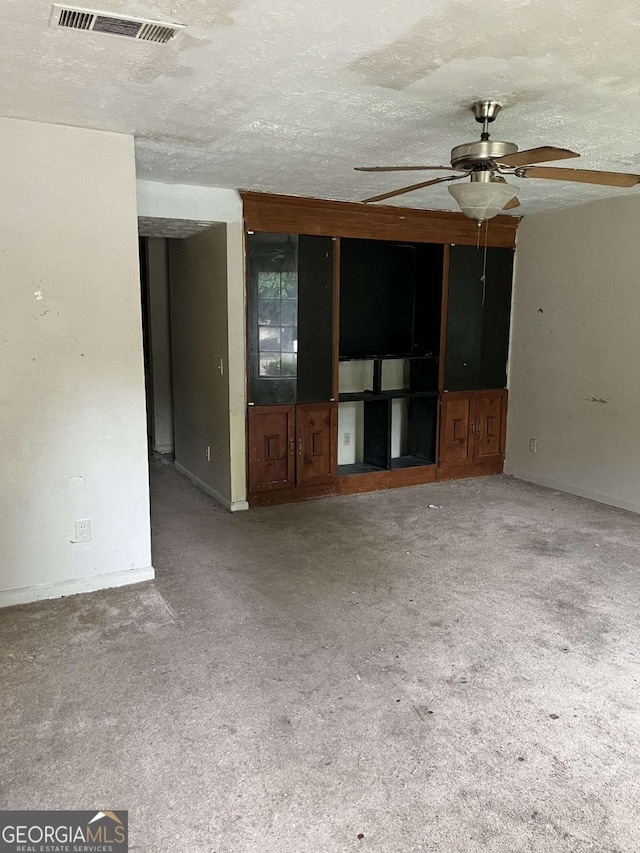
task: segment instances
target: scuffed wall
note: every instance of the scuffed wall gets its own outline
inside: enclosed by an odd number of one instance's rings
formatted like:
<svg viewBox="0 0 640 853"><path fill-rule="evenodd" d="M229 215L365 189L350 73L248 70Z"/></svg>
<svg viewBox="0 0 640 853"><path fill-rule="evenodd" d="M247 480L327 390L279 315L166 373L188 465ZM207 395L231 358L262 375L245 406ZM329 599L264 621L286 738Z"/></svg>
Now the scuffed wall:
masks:
<svg viewBox="0 0 640 853"><path fill-rule="evenodd" d="M640 443L637 432L640 421L640 381L638 377L638 337L640 326L640 240L640 195L598 202L580 207L525 217L518 230L512 332L506 471L522 478L600 501L640 512ZM537 453L529 452L530 439L537 439Z"/></svg>
<svg viewBox="0 0 640 853"><path fill-rule="evenodd" d="M2 484L0 519L0 604L13 604L151 578L149 503L133 140L130 136L0 118L0 277L3 307L0 316L0 480ZM91 541L75 542L75 520L91 520Z"/></svg>

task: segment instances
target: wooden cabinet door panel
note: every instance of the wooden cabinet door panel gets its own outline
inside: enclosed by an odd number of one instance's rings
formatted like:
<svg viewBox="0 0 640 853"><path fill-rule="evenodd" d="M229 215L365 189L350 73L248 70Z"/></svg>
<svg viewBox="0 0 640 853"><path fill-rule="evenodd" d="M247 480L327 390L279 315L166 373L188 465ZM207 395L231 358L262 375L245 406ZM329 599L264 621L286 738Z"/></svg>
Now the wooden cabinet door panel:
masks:
<svg viewBox="0 0 640 853"><path fill-rule="evenodd" d="M268 406L266 407L253 407L249 409L249 491L267 491L295 486L295 406Z"/></svg>
<svg viewBox="0 0 640 853"><path fill-rule="evenodd" d="M337 431L337 409L336 405L318 404L299 404L296 408L296 426L297 458L296 481L298 486L317 485L332 482L337 476L335 446Z"/></svg>
<svg viewBox="0 0 640 853"><path fill-rule="evenodd" d="M495 391L476 392L475 431L473 461L478 462L502 457L504 453L505 423L506 409L506 391L502 390Z"/></svg>
<svg viewBox="0 0 640 853"><path fill-rule="evenodd" d="M472 462L471 426L473 414L473 394L465 394L454 393L443 395L441 406L440 437L439 444L439 465L444 466L463 465Z"/></svg>

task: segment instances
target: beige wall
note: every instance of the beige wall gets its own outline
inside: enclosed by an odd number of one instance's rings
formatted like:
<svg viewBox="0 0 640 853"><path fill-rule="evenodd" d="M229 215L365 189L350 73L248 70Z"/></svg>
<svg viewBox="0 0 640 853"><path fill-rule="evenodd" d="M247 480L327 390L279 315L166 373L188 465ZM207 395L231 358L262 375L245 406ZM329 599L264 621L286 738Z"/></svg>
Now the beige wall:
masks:
<svg viewBox="0 0 640 853"><path fill-rule="evenodd" d="M228 309L227 286L227 225L218 224L190 238L170 241L171 317L173 368L175 463L178 467L229 508L233 508L231 484Z"/></svg>
<svg viewBox="0 0 640 853"><path fill-rule="evenodd" d="M510 370L510 387L506 471L522 478L640 512L640 373L640 195L593 203L576 208L525 217L518 230ZM537 454L529 451L529 439L537 438Z"/></svg>
<svg viewBox="0 0 640 853"><path fill-rule="evenodd" d="M228 371L229 393L231 486L231 508L235 510L248 509L246 498L247 474L246 422L247 414L246 398L245 277L244 232L242 222L227 223L227 287L228 321Z"/></svg>
<svg viewBox="0 0 640 853"><path fill-rule="evenodd" d="M143 372L133 138L122 135L0 118L0 382L0 604L11 604L153 578L151 565L144 383ZM75 520L91 519L92 541L75 544Z"/></svg>

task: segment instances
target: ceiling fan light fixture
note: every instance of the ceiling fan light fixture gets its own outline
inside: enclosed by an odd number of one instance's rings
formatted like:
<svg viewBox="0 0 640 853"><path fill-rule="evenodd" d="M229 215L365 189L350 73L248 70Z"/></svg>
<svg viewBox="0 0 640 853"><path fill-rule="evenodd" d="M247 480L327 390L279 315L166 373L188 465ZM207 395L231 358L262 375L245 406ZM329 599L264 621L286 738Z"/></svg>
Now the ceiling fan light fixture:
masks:
<svg viewBox="0 0 640 853"><path fill-rule="evenodd" d="M464 215L480 223L494 217L502 211L505 205L517 195L517 188L506 183L475 182L456 184L449 187L449 191L456 201Z"/></svg>

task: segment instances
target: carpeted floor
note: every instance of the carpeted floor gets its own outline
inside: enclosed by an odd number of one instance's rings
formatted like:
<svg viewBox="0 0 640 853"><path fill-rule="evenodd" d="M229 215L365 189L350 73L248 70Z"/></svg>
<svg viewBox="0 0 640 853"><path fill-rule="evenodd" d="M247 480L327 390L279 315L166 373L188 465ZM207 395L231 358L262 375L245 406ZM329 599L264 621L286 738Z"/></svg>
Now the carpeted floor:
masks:
<svg viewBox="0 0 640 853"><path fill-rule="evenodd" d="M0 611L0 807L8 808L128 809L133 851L201 851L210 853L313 853L436 851L440 853L636 853L640 848L640 577L637 516L501 476L227 514L167 465L152 463L155 583Z"/></svg>

